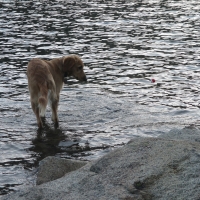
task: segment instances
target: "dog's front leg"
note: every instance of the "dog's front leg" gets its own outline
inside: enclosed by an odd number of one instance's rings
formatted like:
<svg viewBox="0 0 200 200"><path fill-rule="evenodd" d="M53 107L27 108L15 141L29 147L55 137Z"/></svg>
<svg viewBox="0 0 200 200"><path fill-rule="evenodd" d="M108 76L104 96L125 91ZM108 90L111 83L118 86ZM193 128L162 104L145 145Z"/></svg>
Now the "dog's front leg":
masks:
<svg viewBox="0 0 200 200"><path fill-rule="evenodd" d="M58 107L58 100L53 99L55 100L53 101L51 106L52 108L52 120L54 121L56 129L58 126L59 126L57 113Z"/></svg>
<svg viewBox="0 0 200 200"><path fill-rule="evenodd" d="M51 92L50 97L50 101L52 112L52 121L54 122L56 129L59 125L57 112L58 108L59 98L54 92Z"/></svg>

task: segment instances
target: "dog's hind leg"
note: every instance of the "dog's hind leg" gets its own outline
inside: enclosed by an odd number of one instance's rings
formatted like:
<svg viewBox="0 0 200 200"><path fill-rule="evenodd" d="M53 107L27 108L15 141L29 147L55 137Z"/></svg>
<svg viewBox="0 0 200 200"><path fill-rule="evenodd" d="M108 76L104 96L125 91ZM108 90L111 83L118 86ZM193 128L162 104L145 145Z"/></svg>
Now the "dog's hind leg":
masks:
<svg viewBox="0 0 200 200"><path fill-rule="evenodd" d="M39 108L39 113L40 117L45 117L45 114L48 101L48 96L47 98L48 94L48 90L47 86L43 87L43 86L38 87L40 88L40 96L38 100Z"/></svg>
<svg viewBox="0 0 200 200"><path fill-rule="evenodd" d="M43 124L42 126L42 122L40 116L38 104L33 102L32 100L31 103L32 109L35 114L37 119L37 123L39 128L42 128Z"/></svg>
<svg viewBox="0 0 200 200"><path fill-rule="evenodd" d="M52 120L55 124L55 127L58 127L59 123L58 122L58 117L57 113L58 107L59 97L56 93L56 88L54 83L52 81L50 89L51 90L49 94L50 105L52 110Z"/></svg>

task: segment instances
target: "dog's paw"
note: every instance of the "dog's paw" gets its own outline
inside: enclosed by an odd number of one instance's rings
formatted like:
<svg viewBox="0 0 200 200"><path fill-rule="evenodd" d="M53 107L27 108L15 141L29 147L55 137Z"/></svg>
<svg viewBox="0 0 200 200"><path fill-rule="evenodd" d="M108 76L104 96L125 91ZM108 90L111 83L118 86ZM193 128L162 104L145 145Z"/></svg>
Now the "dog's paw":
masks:
<svg viewBox="0 0 200 200"><path fill-rule="evenodd" d="M54 124L54 127L57 128L59 127L59 124L57 120Z"/></svg>
<svg viewBox="0 0 200 200"><path fill-rule="evenodd" d="M38 128L41 129L43 128L43 124L41 120L38 124Z"/></svg>

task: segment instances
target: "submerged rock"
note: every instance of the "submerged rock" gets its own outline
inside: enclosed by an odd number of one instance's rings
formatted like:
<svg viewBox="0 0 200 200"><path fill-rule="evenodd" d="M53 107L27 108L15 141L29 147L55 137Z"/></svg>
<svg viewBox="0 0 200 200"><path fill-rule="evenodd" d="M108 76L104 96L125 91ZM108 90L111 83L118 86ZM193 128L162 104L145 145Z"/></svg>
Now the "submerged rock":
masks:
<svg viewBox="0 0 200 200"><path fill-rule="evenodd" d="M39 185L43 183L44 183L58 179L65 175L65 174L78 169L87 164L87 162L83 161L71 160L67 159L63 159L51 156L50 156L48 157L47 157L41 161L38 170L36 184Z"/></svg>
<svg viewBox="0 0 200 200"><path fill-rule="evenodd" d="M167 200L173 199L189 200L196 200L200 199L200 139L200 131L195 129L184 129L180 131L174 130L162 137L154 138L138 138L131 140L128 144L109 153L96 161L91 162L79 169L68 173L63 177L58 179L32 188L28 188L3 197L2 200L29 200L33 199L64 200L92 200L96 199L123 200L148 200L152 199Z"/></svg>

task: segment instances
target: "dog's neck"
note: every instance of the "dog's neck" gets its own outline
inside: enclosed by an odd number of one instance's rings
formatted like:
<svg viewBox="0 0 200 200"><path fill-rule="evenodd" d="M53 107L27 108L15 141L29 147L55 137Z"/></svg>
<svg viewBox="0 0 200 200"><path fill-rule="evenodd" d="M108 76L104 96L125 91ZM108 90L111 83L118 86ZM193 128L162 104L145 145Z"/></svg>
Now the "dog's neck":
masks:
<svg viewBox="0 0 200 200"><path fill-rule="evenodd" d="M66 78L68 75L67 71L66 73L65 71L63 81L66 85L67 81L67 78Z"/></svg>

